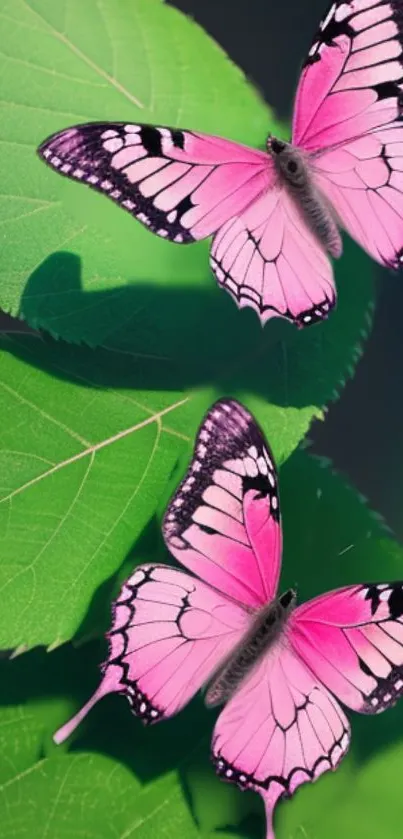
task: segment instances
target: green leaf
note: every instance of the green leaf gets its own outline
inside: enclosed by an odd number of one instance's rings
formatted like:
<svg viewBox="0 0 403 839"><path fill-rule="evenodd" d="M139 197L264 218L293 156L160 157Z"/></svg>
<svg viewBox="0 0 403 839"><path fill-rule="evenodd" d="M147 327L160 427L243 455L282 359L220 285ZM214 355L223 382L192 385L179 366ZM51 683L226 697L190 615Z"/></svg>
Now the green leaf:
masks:
<svg viewBox="0 0 403 839"><path fill-rule="evenodd" d="M270 322L262 332L253 311L238 312L232 300L218 289L208 267L208 242L181 249L154 236L105 198L48 170L35 154L35 148L49 133L78 121L104 119L148 120L157 123L187 126L263 147L268 133L278 129L269 110L221 50L195 23L159 0L86 0L65 0L55 5L48 0L0 0L4 32L0 79L2 116L0 138L6 153L2 156L0 209L3 231L0 306L65 339L168 359L176 364L176 389L186 390L207 382L215 387L232 366L239 393L249 381L263 398L304 412L302 435L310 420L337 391L354 364L359 344L368 328L367 314L374 297L370 263L350 242L337 270L341 303L328 323L300 334L291 326Z"/></svg>
<svg viewBox="0 0 403 839"><path fill-rule="evenodd" d="M36 651L12 662L0 661L0 810L2 839L12 839L27 834L33 839L71 839L78 836L105 839L151 839L155 836L199 836L180 781L179 771L199 745L204 730L192 737L198 718L198 709L185 713L181 722L173 721L172 725L147 731L130 713L128 705L121 697L113 697L118 701L105 702L100 710L105 723L92 736L92 752L71 752L53 746L50 737L67 713L67 702L63 694L76 695L89 689L88 672L96 673L95 659L100 653L93 643L78 653L68 647L50 655Z"/></svg>
<svg viewBox="0 0 403 839"><path fill-rule="evenodd" d="M0 647L60 643L73 635L86 614L91 599L97 588L117 570L154 511L183 441L181 434L170 421L180 409L181 418L176 425L186 424L187 400L173 391L148 391L141 388L141 377L151 371L156 362L143 363L135 391L128 387L136 381L135 362L125 356L114 388L98 385L106 371L107 359L88 350L71 349L55 342L46 344L37 338L21 339L21 361L3 352L0 362L2 420L1 435L1 473L3 477L0 508L2 562L0 566ZM51 355L52 376L36 367L42 356L48 361ZM20 344L15 336L9 344ZM115 365L118 360L115 356L109 363Z"/></svg>
<svg viewBox="0 0 403 839"><path fill-rule="evenodd" d="M24 316L31 324L44 326L65 337L90 340L95 344L111 326L108 300L113 299L121 322L132 318L136 307L133 283L139 281L185 283L189 289L210 283L206 243L190 248L168 247L112 204L49 171L34 154L37 146L46 136L71 124L95 120L121 120L177 125L224 135L252 145L263 144L271 125L270 114L244 76L194 21L158 0L86 0L85 6L78 0L66 0L55 5L47 0L1 0L3 49L0 65L1 126L0 136L5 152L2 156L0 215L6 237L2 250L0 305L6 310ZM71 277L65 251L79 256L83 294L77 285L78 270ZM87 321L89 313L92 326L81 333L82 320ZM130 292L131 306L127 312L128 297L121 290Z"/></svg>
<svg viewBox="0 0 403 839"><path fill-rule="evenodd" d="M4 478L0 501L1 544L0 589L5 606L0 612L0 648L30 646L37 644L55 645L71 638L85 619L86 634L95 630L87 608L100 586L113 576L125 560L162 498L167 501L168 480L176 460L184 451L187 462L200 421L215 397L228 393L242 398L255 414L267 434L279 464L286 460L305 432L313 415L320 413L314 404L303 404L299 378L294 371L293 345L279 357L272 359L273 402L267 405L257 386L253 391L255 369L261 366L254 360L235 375L231 368L214 389L185 392L176 389L177 375L174 365L122 352L94 351L54 341L9 334L3 337L4 350L0 362L0 382L2 394L1 463ZM292 395L290 408L278 397L283 387Z"/></svg>
<svg viewBox="0 0 403 839"><path fill-rule="evenodd" d="M298 372L298 353L295 342L272 356L270 374L272 403L268 405L259 389L261 362L253 357L238 370L221 371L215 388L187 391L178 389L178 371L172 363L124 352L96 351L30 336L11 334L3 336L4 351L0 360L1 401L3 422L0 433L3 482L0 499L1 548L0 595L5 605L0 611L0 648L29 647L37 644L56 645L72 637L85 619L86 633L93 631L87 612L90 602L100 587L119 569L165 493L173 465L183 450L188 458L198 426L214 398L226 393L241 397L253 411L266 432L279 464L289 456L307 429L312 417L321 413L315 404L303 400ZM326 342L327 335L317 330L315 340Z"/></svg>

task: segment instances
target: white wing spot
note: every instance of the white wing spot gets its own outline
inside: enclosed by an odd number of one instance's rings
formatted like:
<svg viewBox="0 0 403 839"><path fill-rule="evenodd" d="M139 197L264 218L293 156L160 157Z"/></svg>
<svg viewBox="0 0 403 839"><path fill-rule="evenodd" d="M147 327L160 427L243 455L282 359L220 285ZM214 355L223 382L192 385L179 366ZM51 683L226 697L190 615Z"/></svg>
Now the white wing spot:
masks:
<svg viewBox="0 0 403 839"><path fill-rule="evenodd" d="M104 142L103 146L108 152L113 153L119 151L123 146L123 140L119 137L114 137L116 138L109 139Z"/></svg>
<svg viewBox="0 0 403 839"><path fill-rule="evenodd" d="M72 167L72 165L70 164L65 164L61 167L60 171L64 173L65 173L69 172ZM88 178L88 181L90 181L90 178ZM98 180L97 178L96 180Z"/></svg>
<svg viewBox="0 0 403 839"><path fill-rule="evenodd" d="M167 237L168 235L168 231L165 229L159 229L157 232L158 235L162 237Z"/></svg>
<svg viewBox="0 0 403 839"><path fill-rule="evenodd" d="M127 124L126 126L125 124L124 130L128 133L136 133L140 131L141 129L139 125L131 124Z"/></svg>
<svg viewBox="0 0 403 839"><path fill-rule="evenodd" d="M84 175L85 174L83 170L79 168L75 169L72 174L74 178L81 179Z"/></svg>
<svg viewBox="0 0 403 839"><path fill-rule="evenodd" d="M271 505L274 510L276 510L278 506L278 501L276 496L272 496L271 501Z"/></svg>
<svg viewBox="0 0 403 839"><path fill-rule="evenodd" d="M101 138L103 140L107 140L109 139L118 137L118 135L117 131L112 129L108 129L102 133Z"/></svg>
<svg viewBox="0 0 403 839"><path fill-rule="evenodd" d="M341 745L344 751L346 749L349 743L349 737L347 733L345 733L342 738L341 741Z"/></svg>
<svg viewBox="0 0 403 839"><path fill-rule="evenodd" d="M110 190L113 186L113 185L110 181L106 180L101 183L101 188L105 190Z"/></svg>
<svg viewBox="0 0 403 839"><path fill-rule="evenodd" d="M328 13L325 19L321 22L320 27L321 31L322 31L327 27L334 15L336 8L336 3L333 3L332 7L330 8Z"/></svg>
<svg viewBox="0 0 403 839"><path fill-rule="evenodd" d="M338 23L348 17L351 13L352 9L351 8L348 4L344 3L336 10L335 18Z"/></svg>
<svg viewBox="0 0 403 839"><path fill-rule="evenodd" d="M176 220L177 216L177 210L172 210L167 216L167 221L170 223L172 223Z"/></svg>
<svg viewBox="0 0 403 839"><path fill-rule="evenodd" d="M391 593L390 589L386 589L380 592L379 599L382 601L388 601L390 597Z"/></svg>
<svg viewBox="0 0 403 839"><path fill-rule="evenodd" d="M98 183L99 179L99 177L94 175L90 175L87 180L88 183L94 184Z"/></svg>
<svg viewBox="0 0 403 839"><path fill-rule="evenodd" d="M256 477L258 474L258 467L256 461L254 460L250 457L246 457L244 461L244 465L245 469L247 475L251 477Z"/></svg>
<svg viewBox="0 0 403 839"><path fill-rule="evenodd" d="M134 209L135 207L135 203L129 199L127 199L122 202L122 204L123 206L130 210Z"/></svg>
<svg viewBox="0 0 403 839"><path fill-rule="evenodd" d="M181 243L183 242L183 236L181 234L177 234L174 239L174 242Z"/></svg>
<svg viewBox="0 0 403 839"><path fill-rule="evenodd" d="M256 446L252 446L248 449L248 453L252 458L257 459L258 457L258 452Z"/></svg>
<svg viewBox="0 0 403 839"><path fill-rule="evenodd" d="M268 466L264 457L260 456L257 460L257 463L259 470L262 474L266 476L268 473Z"/></svg>
<svg viewBox="0 0 403 839"><path fill-rule="evenodd" d="M145 577L144 571L137 569L134 573L129 579L128 581L130 585L137 585L143 581Z"/></svg>

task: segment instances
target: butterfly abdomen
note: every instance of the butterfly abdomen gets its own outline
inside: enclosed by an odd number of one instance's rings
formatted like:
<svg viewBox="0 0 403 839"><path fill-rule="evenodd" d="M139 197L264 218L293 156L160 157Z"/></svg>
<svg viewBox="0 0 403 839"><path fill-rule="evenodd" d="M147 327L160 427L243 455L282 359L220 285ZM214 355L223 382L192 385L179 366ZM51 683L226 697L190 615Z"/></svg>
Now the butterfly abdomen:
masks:
<svg viewBox="0 0 403 839"><path fill-rule="evenodd" d="M277 141L272 137L269 144L269 150L273 157L278 173L298 206L306 223L327 251L334 257L340 257L342 250L342 240L336 222L326 201L320 194L314 184L308 163L303 154L290 144Z"/></svg>
<svg viewBox="0 0 403 839"><path fill-rule="evenodd" d="M295 607L295 593L290 590L277 600L262 609L258 614L250 629L235 652L224 665L213 680L206 694L206 706L212 707L227 701L252 668L260 658L278 639L290 612Z"/></svg>

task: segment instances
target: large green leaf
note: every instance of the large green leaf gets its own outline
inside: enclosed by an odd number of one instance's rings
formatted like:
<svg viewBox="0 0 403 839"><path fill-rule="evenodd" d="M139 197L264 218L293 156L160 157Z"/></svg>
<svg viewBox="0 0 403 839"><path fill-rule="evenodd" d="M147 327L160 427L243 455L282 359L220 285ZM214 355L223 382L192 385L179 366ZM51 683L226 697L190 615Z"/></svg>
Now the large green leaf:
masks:
<svg viewBox="0 0 403 839"><path fill-rule="evenodd" d="M159 360L135 357L131 354L75 347L55 341L12 334L3 337L3 352L0 359L0 380L2 415L0 459L3 478L0 505L1 558L0 569L0 648L60 643L75 634L98 587L117 571L157 506L179 452L193 440L202 416L213 400L215 392L184 394L175 390L176 375L172 365ZM313 412L311 406L290 409L274 404L267 406L260 397L252 398L257 414L270 434L278 459L287 458L305 431Z"/></svg>
<svg viewBox="0 0 403 839"><path fill-rule="evenodd" d="M91 618L86 617L90 601L104 582L117 572L162 498L167 498L167 482L177 457L185 451L187 460L198 425L214 397L225 393L243 397L267 433L279 464L286 460L305 432L313 415L319 413L315 405L303 401L303 390L295 370L291 346L271 369L272 403L264 402L254 375L255 360L234 374L232 369L218 377L216 387L184 394L176 389L177 377L174 365L125 353L76 347L55 341L9 334L3 337L3 352L0 359L0 383L3 420L0 435L3 482L0 504L1 541L0 586L0 648L57 644L72 637L85 618L87 632L91 633Z"/></svg>
<svg viewBox="0 0 403 839"><path fill-rule="evenodd" d="M108 201L53 174L36 157L35 148L47 135L67 125L93 120L123 120L179 125L221 134L255 145L263 144L272 123L269 111L226 55L192 20L158 0L64 0L55 4L47 0L1 0L2 44L0 84L1 91L2 193L0 204L3 233L0 304L5 310L23 315L32 324L40 324L66 337L91 340L96 344L111 328L109 302L113 300L116 313L122 323L133 317L141 304L133 288L133 282L149 280L192 288L210 284L206 244L187 249L172 247L154 237ZM70 253L80 256L75 270L71 271Z"/></svg>
<svg viewBox="0 0 403 839"><path fill-rule="evenodd" d="M6 153L2 155L0 208L3 230L0 306L65 339L176 360L178 387L185 389L202 381L215 382L223 366L246 367L261 395L294 407L311 406L314 414L337 390L355 359L356 347L367 328L367 312L374 295L369 261L350 245L337 270L341 304L329 323L299 335L293 327L270 323L262 331L252 310L239 313L228 295L219 291L208 267L207 243L181 248L155 237L106 199L49 171L35 155L36 146L47 134L77 121L96 119L148 120L215 132L260 147L269 132L277 129L271 113L220 49L192 20L157 0L69 0L55 4L47 0L0 0L3 30L0 139Z"/></svg>

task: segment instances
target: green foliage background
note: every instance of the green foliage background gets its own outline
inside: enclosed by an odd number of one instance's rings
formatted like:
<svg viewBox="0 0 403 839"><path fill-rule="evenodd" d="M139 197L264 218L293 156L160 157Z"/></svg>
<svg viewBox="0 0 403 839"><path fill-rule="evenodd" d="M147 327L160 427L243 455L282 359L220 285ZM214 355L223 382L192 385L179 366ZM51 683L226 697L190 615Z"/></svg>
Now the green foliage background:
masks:
<svg viewBox="0 0 403 839"><path fill-rule="evenodd" d="M328 322L301 333L289 325L273 321L262 331L252 311L238 312L229 297L218 290L208 268L208 242L182 249L155 238L108 202L47 170L35 156L35 148L49 133L75 122L107 119L147 121L201 129L262 148L268 131L281 131L270 111L221 50L194 22L157 0L0 0L3 38L0 57L1 229L0 306L42 333L2 332L0 363L0 557L0 648L24 655L0 661L0 819L2 839L96 837L104 839L211 836L220 830L233 837L264 835L260 801L216 780L207 758L214 717L197 698L177 719L145 731L121 697L109 697L93 711L73 742L56 749L50 736L96 685L110 603L124 577L142 560L168 560L158 529L164 506L188 461L194 434L212 400L227 393L239 398L253 411L269 438L278 463L285 534L283 585L297 584L301 599L352 581L402 578L402 550L361 500L330 467L299 447L313 419L323 419L324 408L338 393L353 370L369 328L374 296L371 264L349 241L337 269L339 306ZM353 719L353 746L342 767L278 808L276 827L279 839L334 839L342 834L369 839L396 837L395 821L399 810L403 713L400 707L377 719Z"/></svg>

